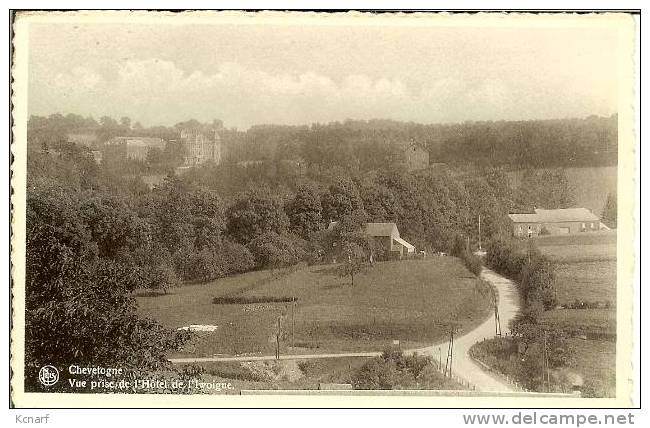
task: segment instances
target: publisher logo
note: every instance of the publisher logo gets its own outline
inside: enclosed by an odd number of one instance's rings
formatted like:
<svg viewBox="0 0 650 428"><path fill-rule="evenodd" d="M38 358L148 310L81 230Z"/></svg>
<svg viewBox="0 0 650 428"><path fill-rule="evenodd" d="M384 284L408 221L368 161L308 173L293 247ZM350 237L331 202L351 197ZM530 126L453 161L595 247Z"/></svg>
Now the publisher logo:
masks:
<svg viewBox="0 0 650 428"><path fill-rule="evenodd" d="M43 386L51 386L57 383L59 379L59 373L57 368L50 365L46 365L41 368L39 372L39 380Z"/></svg>

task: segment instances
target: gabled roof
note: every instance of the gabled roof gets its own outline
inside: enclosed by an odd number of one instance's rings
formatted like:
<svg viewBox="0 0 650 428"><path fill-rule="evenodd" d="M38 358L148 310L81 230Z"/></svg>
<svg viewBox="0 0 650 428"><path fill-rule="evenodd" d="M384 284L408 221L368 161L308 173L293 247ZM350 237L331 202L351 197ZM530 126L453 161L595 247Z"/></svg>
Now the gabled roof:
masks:
<svg viewBox="0 0 650 428"><path fill-rule="evenodd" d="M398 237L399 233L397 227L395 223L366 223L365 228L365 233L371 236L376 236L374 237L383 236L391 236L395 231Z"/></svg>
<svg viewBox="0 0 650 428"><path fill-rule="evenodd" d="M395 223L366 223L363 229L363 232L371 236L377 237L384 236L388 237L392 235L394 230L399 237L399 232ZM331 230L340 222L336 221L333 221L328 224L327 230Z"/></svg>
<svg viewBox="0 0 650 428"><path fill-rule="evenodd" d="M415 246L400 238L401 237L397 237L393 239L405 247L413 251L415 250Z"/></svg>
<svg viewBox="0 0 650 428"><path fill-rule="evenodd" d="M526 214L508 214L509 217L513 222L518 223L535 223L539 221L538 219L538 215L536 214L524 213Z"/></svg>
<svg viewBox="0 0 650 428"><path fill-rule="evenodd" d="M535 209L536 214L542 223L565 222L599 221L599 218L589 210L585 208L570 208L568 209L557 209L553 210Z"/></svg>
<svg viewBox="0 0 650 428"><path fill-rule="evenodd" d="M535 209L535 213L513 214L508 215L511 220L516 223L548 223L571 222L586 222L599 221L598 217L586 208L571 208L567 209L556 209L552 210L540 209Z"/></svg>

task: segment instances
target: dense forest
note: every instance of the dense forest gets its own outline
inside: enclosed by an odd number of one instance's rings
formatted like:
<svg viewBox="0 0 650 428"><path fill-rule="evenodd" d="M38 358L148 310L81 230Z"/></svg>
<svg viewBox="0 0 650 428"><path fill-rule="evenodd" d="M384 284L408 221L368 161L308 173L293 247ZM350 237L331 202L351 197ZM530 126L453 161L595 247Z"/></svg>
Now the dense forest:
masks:
<svg viewBox="0 0 650 428"><path fill-rule="evenodd" d="M40 145L63 140L68 132L92 132L98 135L98 144L116 135L131 135L159 137L168 140L177 138L179 129L196 129L206 132L217 130L221 137L226 158L231 161L260 160L303 159L311 166L349 168L365 171L389 166L406 142L413 141L429 152L432 163L444 163L452 165L473 165L481 167L529 168L545 168L591 166L611 166L617 164L617 115L606 117L591 116L583 119L479 122L427 125L386 120L354 121L337 122L307 126L257 125L245 131L224 128L221 121L215 120L211 123L200 123L195 120L189 120L170 127L160 126L145 128L126 117L116 120L107 116L97 120L72 114L65 115L56 114L48 117L31 116L28 125L28 141Z"/></svg>

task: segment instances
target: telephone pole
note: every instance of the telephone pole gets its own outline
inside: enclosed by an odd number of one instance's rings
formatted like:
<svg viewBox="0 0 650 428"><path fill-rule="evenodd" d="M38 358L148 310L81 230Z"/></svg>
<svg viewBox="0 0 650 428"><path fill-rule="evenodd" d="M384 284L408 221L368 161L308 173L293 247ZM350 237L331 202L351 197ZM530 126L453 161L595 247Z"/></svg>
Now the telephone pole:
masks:
<svg viewBox="0 0 650 428"><path fill-rule="evenodd" d="M454 333L454 328L453 324L450 331L450 335L448 347L448 351L445 368L444 376L447 377L447 376L451 378L452 374L453 355Z"/></svg>
<svg viewBox="0 0 650 428"><path fill-rule="evenodd" d="M544 372L543 375L543 379L545 387L545 391L548 392L550 391L550 380L549 363L548 359L547 340L547 332L548 331L544 330L544 341L543 364L543 368Z"/></svg>
<svg viewBox="0 0 650 428"><path fill-rule="evenodd" d="M280 356L280 344L281 324L281 316L278 316L277 323L276 343L276 360L279 360Z"/></svg>
<svg viewBox="0 0 650 428"><path fill-rule="evenodd" d="M292 299L291 311L292 329L292 333L291 346L293 350L295 347L295 321L294 317L295 305L295 296L293 296Z"/></svg>
<svg viewBox="0 0 650 428"><path fill-rule="evenodd" d="M498 307L498 300L495 292L493 290L493 303L494 307L495 327L495 335L500 336L501 336L502 333L500 323L500 317Z"/></svg>
<svg viewBox="0 0 650 428"><path fill-rule="evenodd" d="M478 218L478 237L479 251L482 251L481 240L481 216L479 213Z"/></svg>

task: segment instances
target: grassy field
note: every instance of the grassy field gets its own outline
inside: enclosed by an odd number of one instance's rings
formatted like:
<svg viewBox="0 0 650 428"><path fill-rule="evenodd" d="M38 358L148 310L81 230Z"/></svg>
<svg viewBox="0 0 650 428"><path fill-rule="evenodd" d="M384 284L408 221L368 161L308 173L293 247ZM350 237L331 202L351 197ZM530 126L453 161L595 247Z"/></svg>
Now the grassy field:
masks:
<svg viewBox="0 0 650 428"><path fill-rule="evenodd" d="M335 351L382 350L396 339L400 340L403 347L420 346L442 340L447 334L451 322L457 322L462 331L477 325L489 315L488 299L484 298L485 288L455 257L377 263L368 273L355 277L355 286L351 287L349 278L338 277L335 266L315 266L283 270L253 272L200 285L190 285L173 290L171 294L137 298L141 313L156 319L166 326L174 328L196 324L217 325L217 331L200 333L179 355L208 356L226 354L274 355L279 319L282 353L315 353ZM251 298L252 304L212 304L214 297ZM283 297L296 298L294 310L290 302L272 302ZM290 349L292 341L296 346ZM271 298L266 304L265 297Z"/></svg>
<svg viewBox="0 0 650 428"><path fill-rule="evenodd" d="M615 339L616 331L616 311L611 309L557 309L544 312L540 321L543 324L551 325L559 327L566 331L576 335L584 335L591 337Z"/></svg>
<svg viewBox="0 0 650 428"><path fill-rule="evenodd" d="M616 300L616 230L569 235L558 235L540 236L533 240L541 252L556 263L556 285L558 301L562 305L572 304L576 301L606 303L610 306L615 306ZM521 241L521 250L525 251L527 243Z"/></svg>
<svg viewBox="0 0 650 428"><path fill-rule="evenodd" d="M574 365L571 368L582 376L584 383L582 391L584 397L616 397L616 344L614 341L602 340L588 340L572 339L571 344L576 353Z"/></svg>
<svg viewBox="0 0 650 428"><path fill-rule="evenodd" d="M556 262L556 285L558 298L560 305L567 305L575 301L607 303L610 308L588 309L558 309L545 312L540 321L544 324L560 328L573 336L571 343L575 353L575 364L571 369L581 375L584 381L583 395L593 397L610 397L615 395L616 313L616 230L563 236L550 236L540 237L535 240L538 247L542 252Z"/></svg>

